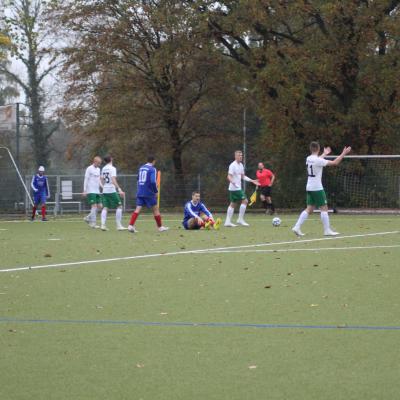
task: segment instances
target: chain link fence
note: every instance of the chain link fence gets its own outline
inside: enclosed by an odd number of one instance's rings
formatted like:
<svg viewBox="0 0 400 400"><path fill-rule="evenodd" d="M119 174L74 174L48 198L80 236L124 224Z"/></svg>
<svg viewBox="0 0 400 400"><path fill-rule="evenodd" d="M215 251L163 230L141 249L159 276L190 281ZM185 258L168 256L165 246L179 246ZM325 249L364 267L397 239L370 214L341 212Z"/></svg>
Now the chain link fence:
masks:
<svg viewBox="0 0 400 400"><path fill-rule="evenodd" d="M355 173L346 174L345 162L342 169L327 169L324 180L330 206L342 208L386 208L400 208L400 179L397 168L386 169L380 176L369 176L361 181ZM162 172L161 185L161 209L181 212L185 202L191 199L191 193L195 190L200 191L203 200L212 211L225 211L229 201L228 197L226 171L216 171L215 173L202 175L196 174L181 176L177 176L171 173ZM68 213L82 213L90 210L86 200L82 195L84 176L83 174L70 174L48 175L50 190L50 197L48 201L48 211L57 215ZM22 184L14 168L5 167L0 157L0 214L29 214L31 207L30 197L32 193L31 186L32 174L26 175L24 181L27 191ZM290 183L283 177L277 176L272 195L275 206L279 209L300 210L305 204L305 190L306 176L300 171L298 175L290 176ZM123 203L124 210L131 211L136 206L137 174L118 174L118 182L126 194ZM255 188L253 184L247 183L246 188L247 196L251 195ZM255 204L251 210L259 210L261 205Z"/></svg>

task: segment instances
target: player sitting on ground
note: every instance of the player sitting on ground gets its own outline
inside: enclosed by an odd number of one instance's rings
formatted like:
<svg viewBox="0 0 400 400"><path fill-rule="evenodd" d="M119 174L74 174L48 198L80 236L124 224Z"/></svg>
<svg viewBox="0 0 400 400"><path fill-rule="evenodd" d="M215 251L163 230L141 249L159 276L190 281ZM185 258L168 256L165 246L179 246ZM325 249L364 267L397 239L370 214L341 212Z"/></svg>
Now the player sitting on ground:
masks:
<svg viewBox="0 0 400 400"><path fill-rule="evenodd" d="M335 236L339 234L331 229L330 225L326 195L322 183L322 178L323 168L326 166L338 166L344 157L346 155L351 152L351 147L345 147L340 155L333 161L329 161L324 159L331 151L330 147L325 147L323 153L319 156L320 146L318 142L311 142L310 147L311 155L306 158L306 163L308 178L306 189L307 193L307 207L300 215L296 224L291 230L298 236L305 236L301 231L301 226L317 206L321 212L320 214L324 229L324 236Z"/></svg>
<svg viewBox="0 0 400 400"><path fill-rule="evenodd" d="M47 221L46 214L46 200L50 197L50 193L48 181L48 177L44 175L45 169L43 166L39 166L37 174L32 177L31 186L34 192L34 206L32 212L31 221L34 221L36 215L36 211L40 204L42 205L41 210L42 217L42 221Z"/></svg>
<svg viewBox="0 0 400 400"><path fill-rule="evenodd" d="M135 223L141 211L142 207L152 208L155 221L160 232L166 231L170 228L162 226L162 221L157 202L157 196L158 190L156 180L157 182L157 171L154 166L156 162L155 158L150 155L147 159L147 163L140 167L138 173L137 189L136 208L131 217L128 229L130 233L136 233Z"/></svg>
<svg viewBox="0 0 400 400"><path fill-rule="evenodd" d="M197 230L203 228L207 228L214 227L214 229L219 229L222 219L218 218L214 221L212 214L200 200L200 194L197 190L192 193L192 200L186 203L184 209L184 218L182 224L186 230Z"/></svg>

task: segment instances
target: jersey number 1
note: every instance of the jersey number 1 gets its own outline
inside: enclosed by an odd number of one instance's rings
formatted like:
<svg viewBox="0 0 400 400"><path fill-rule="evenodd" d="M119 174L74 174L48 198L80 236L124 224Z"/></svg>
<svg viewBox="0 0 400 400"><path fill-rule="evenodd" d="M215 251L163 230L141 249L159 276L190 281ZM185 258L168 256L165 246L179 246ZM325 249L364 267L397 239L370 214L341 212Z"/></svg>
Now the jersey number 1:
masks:
<svg viewBox="0 0 400 400"><path fill-rule="evenodd" d="M315 177L315 175L313 171L313 166L311 165L307 165L307 169L308 177Z"/></svg>

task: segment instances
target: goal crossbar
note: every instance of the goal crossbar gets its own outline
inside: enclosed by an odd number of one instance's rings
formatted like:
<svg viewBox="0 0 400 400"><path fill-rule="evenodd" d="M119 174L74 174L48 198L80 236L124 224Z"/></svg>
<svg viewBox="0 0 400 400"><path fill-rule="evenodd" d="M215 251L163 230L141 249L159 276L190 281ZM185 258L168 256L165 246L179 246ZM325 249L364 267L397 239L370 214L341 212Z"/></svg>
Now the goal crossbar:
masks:
<svg viewBox="0 0 400 400"><path fill-rule="evenodd" d="M347 155L343 157L346 159L400 159L400 155ZM330 159L334 159L340 156L338 155L329 155L331 156L326 156L323 158Z"/></svg>

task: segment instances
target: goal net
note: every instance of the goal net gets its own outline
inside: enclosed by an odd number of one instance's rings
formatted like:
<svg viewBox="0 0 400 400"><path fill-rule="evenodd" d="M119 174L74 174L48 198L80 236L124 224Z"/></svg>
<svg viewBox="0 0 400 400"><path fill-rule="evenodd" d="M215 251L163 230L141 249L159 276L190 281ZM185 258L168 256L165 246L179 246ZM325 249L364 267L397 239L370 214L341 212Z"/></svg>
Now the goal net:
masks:
<svg viewBox="0 0 400 400"><path fill-rule="evenodd" d="M335 209L341 210L385 212L389 211L398 212L400 208L400 155L374 156L347 156L338 167L325 169L325 182L328 192L330 204ZM331 159L336 158L333 156L326 158Z"/></svg>
<svg viewBox="0 0 400 400"><path fill-rule="evenodd" d="M6 214L25 213L27 201L32 202L29 191L24 182L11 153L7 147L0 146L0 183L1 187L0 194L0 214Z"/></svg>

